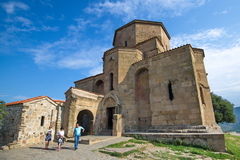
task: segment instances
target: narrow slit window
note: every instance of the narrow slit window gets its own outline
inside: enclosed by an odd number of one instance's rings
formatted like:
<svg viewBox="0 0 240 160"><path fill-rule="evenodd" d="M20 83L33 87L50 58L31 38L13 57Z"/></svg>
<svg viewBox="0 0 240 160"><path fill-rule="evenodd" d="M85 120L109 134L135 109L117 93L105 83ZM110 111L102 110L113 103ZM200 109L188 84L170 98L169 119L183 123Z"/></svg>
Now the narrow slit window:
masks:
<svg viewBox="0 0 240 160"><path fill-rule="evenodd" d="M125 47L127 47L127 41L125 41Z"/></svg>
<svg viewBox="0 0 240 160"><path fill-rule="evenodd" d="M40 126L44 126L44 118L46 117L42 116L41 118L41 122Z"/></svg>
<svg viewBox="0 0 240 160"><path fill-rule="evenodd" d="M113 73L111 73L110 76L110 90L114 90L113 85Z"/></svg>
<svg viewBox="0 0 240 160"><path fill-rule="evenodd" d="M172 101L174 98L174 96L172 90L172 85L171 81L169 81L168 86L169 95L169 99Z"/></svg>
<svg viewBox="0 0 240 160"><path fill-rule="evenodd" d="M206 104L205 103L203 92L202 87L200 87L200 93L202 104Z"/></svg>

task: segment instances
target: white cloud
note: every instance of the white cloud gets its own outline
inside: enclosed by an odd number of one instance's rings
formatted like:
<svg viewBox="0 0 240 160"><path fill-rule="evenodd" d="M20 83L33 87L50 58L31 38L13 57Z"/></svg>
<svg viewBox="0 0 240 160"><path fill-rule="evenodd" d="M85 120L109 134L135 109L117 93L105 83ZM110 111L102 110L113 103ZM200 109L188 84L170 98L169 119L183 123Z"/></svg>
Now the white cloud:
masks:
<svg viewBox="0 0 240 160"><path fill-rule="evenodd" d="M75 37L65 37L60 40L52 43L46 43L33 49L25 49L25 51L33 54L34 56L34 62L41 67L67 68L70 69L91 68L98 66L100 62L101 64L101 58L104 51L106 51L106 48L102 46L98 46L96 45L92 46L86 42L75 39Z"/></svg>
<svg viewBox="0 0 240 160"><path fill-rule="evenodd" d="M49 7L53 8L53 5L49 3L51 1L47 0L39 0L40 3L45 6L49 6Z"/></svg>
<svg viewBox="0 0 240 160"><path fill-rule="evenodd" d="M92 66L94 62L95 61L91 59L83 58L81 57L82 53L79 53L79 55L77 54L72 54L67 57L60 59L57 61L58 66L62 68L75 69L83 68L87 68Z"/></svg>
<svg viewBox="0 0 240 160"><path fill-rule="evenodd" d="M53 17L48 15L47 14L46 19L52 20L56 19Z"/></svg>
<svg viewBox="0 0 240 160"><path fill-rule="evenodd" d="M89 76L93 76L98 74L103 73L103 68L102 63L101 65L94 68L89 71Z"/></svg>
<svg viewBox="0 0 240 160"><path fill-rule="evenodd" d="M5 97L10 96L5 94L0 94L0 97Z"/></svg>
<svg viewBox="0 0 240 160"><path fill-rule="evenodd" d="M60 19L60 20L64 20L65 18L65 17L62 13Z"/></svg>
<svg viewBox="0 0 240 160"><path fill-rule="evenodd" d="M208 41L208 43L210 42L218 39L226 35L226 31L222 28L213 28L215 29L210 29L203 31L198 31L197 33L191 34L180 34L173 37L172 36L171 42L171 46L174 48L182 45L189 44L194 44L194 46L198 47L198 46L202 47L202 45L206 46Z"/></svg>
<svg viewBox="0 0 240 160"><path fill-rule="evenodd" d="M60 28L56 26L54 27L53 27L42 25L42 29L40 30L49 31L58 31L59 29Z"/></svg>
<svg viewBox="0 0 240 160"><path fill-rule="evenodd" d="M77 34L78 36L79 32L80 31L81 31L85 30L87 25L91 23L91 21L89 20L85 20L81 18L76 19L75 20L77 23L77 25L70 25L68 28L69 35L73 36L73 35Z"/></svg>
<svg viewBox="0 0 240 160"><path fill-rule="evenodd" d="M107 20L103 21L101 24L97 24L91 23L91 25L92 27L99 28L95 30L96 33L103 32L104 32L106 35L107 31L112 31L113 29L113 22L109 20Z"/></svg>
<svg viewBox="0 0 240 160"><path fill-rule="evenodd" d="M30 20L23 17L15 17L15 21L20 22L22 22L22 26L26 26L29 27L32 23Z"/></svg>
<svg viewBox="0 0 240 160"><path fill-rule="evenodd" d="M50 65L50 62L54 60L55 59L55 55L50 52L49 49L53 46L50 44L44 44L44 45L37 48L30 49L26 49L26 52L33 53L34 55L34 62L39 65Z"/></svg>
<svg viewBox="0 0 240 160"><path fill-rule="evenodd" d="M8 25L7 31L6 29L7 34L11 34L11 32L24 32L37 31L41 31L39 29L33 26L26 28L19 28L13 25L9 26Z"/></svg>
<svg viewBox="0 0 240 160"><path fill-rule="evenodd" d="M209 72L209 81L211 85L211 89L217 92L227 91L228 93L235 92L240 92L240 43L236 42L235 44L228 44L225 46L219 45L218 47L214 48L206 48L205 51L206 56L205 61L207 72Z"/></svg>
<svg viewBox="0 0 240 160"><path fill-rule="evenodd" d="M22 100L29 99L29 97L21 95L16 96L12 97L15 99L13 100Z"/></svg>
<svg viewBox="0 0 240 160"><path fill-rule="evenodd" d="M175 16L179 16L187 10L191 9L195 7L198 7L204 4L206 0L177 0L179 1L173 0L144 0L146 1L138 0L125 0L121 1L111 2L108 0L103 1L105 2L95 4L92 6L85 9L86 12L89 13L95 14L99 16L103 14L107 14L109 13L116 16L120 16L124 17L124 21L128 21L131 19L139 18L143 18L144 17L149 19L152 18L160 17L165 16L169 16L173 17Z"/></svg>
<svg viewBox="0 0 240 160"><path fill-rule="evenodd" d="M227 14L229 12L226 10L219 12L215 12L212 14L216 15L223 14Z"/></svg>
<svg viewBox="0 0 240 160"><path fill-rule="evenodd" d="M8 14L14 14L16 9L28 10L29 8L27 5L21 2L9 2L7 3L2 3L1 5L5 10Z"/></svg>
<svg viewBox="0 0 240 160"><path fill-rule="evenodd" d="M59 30L59 27L57 26L52 27L48 26L42 25L43 26L38 28L32 25L30 24L32 24L31 21L27 21L29 20L22 18L24 19L18 19L18 21L23 22L22 27L17 27L14 25L9 25L6 30L6 34L11 34L13 32L29 32L34 31L38 32L43 31L53 31L55 32Z"/></svg>

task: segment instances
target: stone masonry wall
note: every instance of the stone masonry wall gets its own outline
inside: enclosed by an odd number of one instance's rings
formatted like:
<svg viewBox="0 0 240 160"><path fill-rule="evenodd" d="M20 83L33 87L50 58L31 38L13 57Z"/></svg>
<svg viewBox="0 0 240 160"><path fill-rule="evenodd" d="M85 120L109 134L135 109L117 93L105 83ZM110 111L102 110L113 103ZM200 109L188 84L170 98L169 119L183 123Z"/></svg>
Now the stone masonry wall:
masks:
<svg viewBox="0 0 240 160"><path fill-rule="evenodd" d="M113 74L113 86L114 90L117 89L118 77L118 73L117 75L118 69L118 48L115 48L105 52L104 55L103 59L104 61L104 67L103 65L104 71L104 92L105 94L109 92L111 89L111 83L110 74Z"/></svg>
<svg viewBox="0 0 240 160"><path fill-rule="evenodd" d="M126 136L133 137L137 135L143 138L144 139L152 140L156 140L162 142L174 142L178 144L183 144L199 146L204 147L208 147L218 152L225 152L226 150L225 142L223 133L209 134L210 133L202 134L196 134L192 133L187 134L167 133L125 133L124 135Z"/></svg>
<svg viewBox="0 0 240 160"><path fill-rule="evenodd" d="M73 82L75 83L75 87L81 89L86 90L92 92L97 91L93 88L96 87L96 83L98 80L102 80L103 74L98 74L100 75L93 76L79 81Z"/></svg>
<svg viewBox="0 0 240 160"><path fill-rule="evenodd" d="M168 51L146 59L136 63L132 65L126 77L120 85L119 83L119 89L117 94L123 102L123 116L126 127L130 130L139 123L137 112L138 108L134 103L130 103L134 101L135 83L135 75L137 71L143 68L149 70L150 99L150 103L152 114L152 126L165 125L202 125L202 120L198 98L194 73L194 71L191 59L191 47L188 45L172 50ZM174 97L172 101L169 98L169 91L168 86L171 81L172 86L172 90ZM123 66L126 64L122 64Z"/></svg>
<svg viewBox="0 0 240 160"><path fill-rule="evenodd" d="M22 112L22 117L18 140L20 144L27 144L40 142L44 142L45 136L44 132L51 124L53 131L53 139L56 132L55 129L56 126L57 112L56 104L53 103L47 99L41 99L36 101L25 103ZM42 127L41 124L42 117L44 117L44 121Z"/></svg>
<svg viewBox="0 0 240 160"><path fill-rule="evenodd" d="M212 126L216 126L216 124L213 110L211 97L210 92L210 88L207 79L207 74L204 66L204 62L203 60L204 56L204 52L202 49L198 49L194 48L193 50L194 52L194 59L195 68L196 72L195 73L197 81L198 90L199 94L198 93L201 107L201 111L203 119L203 123L206 125Z"/></svg>
<svg viewBox="0 0 240 160"><path fill-rule="evenodd" d="M73 130L78 120L78 115L83 111L91 115L92 119L91 124L92 126L95 122L96 112L97 112L98 106L103 96L104 95L96 94L79 89L75 88L72 88L65 93L67 98L65 104L66 104L64 112L64 124L65 132L67 137L73 137ZM92 127L93 126L89 127L92 128Z"/></svg>
<svg viewBox="0 0 240 160"><path fill-rule="evenodd" d="M143 22L137 23L139 22L135 21L136 23L129 25L124 26L116 30L115 35L114 43L114 47L124 46L133 47L137 44L147 40L153 37L157 36L159 37L165 51L169 49L170 49L170 41L169 43L170 38L167 34L162 27L165 27L160 23L148 22L147 24Z"/></svg>
<svg viewBox="0 0 240 160"><path fill-rule="evenodd" d="M161 41L164 47L165 51L168 49L170 49L170 44L169 39L166 34L162 28L162 26L158 25L139 24L136 24L136 44L140 43L153 37L158 36L161 38Z"/></svg>
<svg viewBox="0 0 240 160"><path fill-rule="evenodd" d="M22 109L22 105L20 103L19 105L11 106L7 106L6 110L7 112L4 119L2 123L4 124L0 130L0 144L4 144L13 143L13 142L18 140L19 134L18 136L19 126L21 122Z"/></svg>
<svg viewBox="0 0 240 160"><path fill-rule="evenodd" d="M127 41L127 46L132 47L136 44L136 40L135 25L131 25L116 32L115 38L114 47L125 46L125 41Z"/></svg>

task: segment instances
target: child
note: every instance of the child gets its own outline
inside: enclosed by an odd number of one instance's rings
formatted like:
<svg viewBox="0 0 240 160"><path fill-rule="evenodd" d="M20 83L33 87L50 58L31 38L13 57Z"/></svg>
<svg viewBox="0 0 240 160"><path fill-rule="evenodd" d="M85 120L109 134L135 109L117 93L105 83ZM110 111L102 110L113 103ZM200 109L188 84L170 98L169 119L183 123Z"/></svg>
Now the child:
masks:
<svg viewBox="0 0 240 160"><path fill-rule="evenodd" d="M65 128L61 127L59 132L57 133L58 139L58 153L60 151L61 147L61 146L63 143L65 137L64 136L64 129Z"/></svg>

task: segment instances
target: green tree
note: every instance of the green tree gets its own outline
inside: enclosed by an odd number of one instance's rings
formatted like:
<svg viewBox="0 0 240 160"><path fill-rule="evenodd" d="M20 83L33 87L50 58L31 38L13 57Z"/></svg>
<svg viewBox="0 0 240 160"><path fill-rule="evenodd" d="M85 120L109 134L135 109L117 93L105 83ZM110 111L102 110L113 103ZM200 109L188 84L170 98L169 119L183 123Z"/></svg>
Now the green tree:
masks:
<svg viewBox="0 0 240 160"><path fill-rule="evenodd" d="M234 109L234 104L230 103L228 100L224 99L220 96L217 95L212 92L211 91L211 95L214 111L216 122L217 123L223 123L225 122L230 123L234 123L236 122L236 118L233 111Z"/></svg>
<svg viewBox="0 0 240 160"><path fill-rule="evenodd" d="M5 102L1 100L0 101L0 125L2 125L2 122L4 118L4 115L8 113L5 111L6 105L5 107Z"/></svg>

